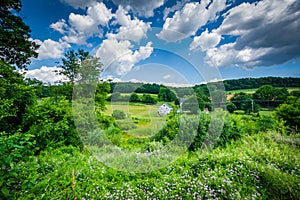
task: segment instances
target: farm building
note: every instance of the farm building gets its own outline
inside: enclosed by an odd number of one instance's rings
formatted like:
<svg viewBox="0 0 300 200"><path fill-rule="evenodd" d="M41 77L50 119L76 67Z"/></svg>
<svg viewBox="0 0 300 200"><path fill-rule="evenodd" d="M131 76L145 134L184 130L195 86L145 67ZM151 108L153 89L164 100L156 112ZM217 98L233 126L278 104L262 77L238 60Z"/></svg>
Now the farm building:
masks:
<svg viewBox="0 0 300 200"><path fill-rule="evenodd" d="M172 108L173 107L171 107L166 104L164 104L160 106L158 110L158 115L162 116L163 115L169 114L171 112Z"/></svg>

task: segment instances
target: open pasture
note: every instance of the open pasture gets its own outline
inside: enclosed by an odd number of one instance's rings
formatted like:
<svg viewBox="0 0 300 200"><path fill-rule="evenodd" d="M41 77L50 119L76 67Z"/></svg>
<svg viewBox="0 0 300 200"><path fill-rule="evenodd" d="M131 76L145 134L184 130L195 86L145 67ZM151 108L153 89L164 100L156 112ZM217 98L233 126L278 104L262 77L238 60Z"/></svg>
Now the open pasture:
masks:
<svg viewBox="0 0 300 200"><path fill-rule="evenodd" d="M160 116L156 113L158 109L161 104L149 105L138 103L118 102L113 103L108 103L106 112L104 113L111 116L114 110L122 110L126 115L126 119L116 120L117 125L128 135L139 138L145 138L150 137L159 131L164 125L166 121L166 116Z"/></svg>

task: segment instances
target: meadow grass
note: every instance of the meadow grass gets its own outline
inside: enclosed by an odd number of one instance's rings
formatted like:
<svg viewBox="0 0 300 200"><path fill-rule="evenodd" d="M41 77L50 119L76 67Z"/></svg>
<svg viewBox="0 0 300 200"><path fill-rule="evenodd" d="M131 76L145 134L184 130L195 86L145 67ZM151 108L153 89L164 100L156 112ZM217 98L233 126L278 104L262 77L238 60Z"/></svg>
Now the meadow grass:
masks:
<svg viewBox="0 0 300 200"><path fill-rule="evenodd" d="M230 90L225 92L228 94L233 94L240 93L242 92L247 94L251 94L255 93L255 91L259 88L250 88L252 89L248 89L234 90ZM298 87L287 87L288 92L294 91L296 90L300 90L300 88ZM278 88L284 88L282 87L275 87Z"/></svg>
<svg viewBox="0 0 300 200"><path fill-rule="evenodd" d="M108 115L112 114L113 110L120 110L125 113L127 117L121 120L116 120L117 125L127 134L139 138L147 138L158 132L163 127L166 122L166 116L160 116L156 113L158 109L161 104L149 105L138 103L116 102L118 103L110 103L107 105L107 109L104 113Z"/></svg>
<svg viewBox="0 0 300 200"><path fill-rule="evenodd" d="M64 147L57 149L48 149L40 154L36 161L21 163L17 166L20 170L18 176L22 190L15 190L15 197L25 199L74 199L75 195L79 199L300 199L300 166L299 135L287 136L274 131L270 131L245 136L240 140L209 151L187 152L174 162L161 169L147 173L137 174L119 171L105 166L87 152L81 153L78 149L71 147ZM116 156L117 162L123 162Z"/></svg>

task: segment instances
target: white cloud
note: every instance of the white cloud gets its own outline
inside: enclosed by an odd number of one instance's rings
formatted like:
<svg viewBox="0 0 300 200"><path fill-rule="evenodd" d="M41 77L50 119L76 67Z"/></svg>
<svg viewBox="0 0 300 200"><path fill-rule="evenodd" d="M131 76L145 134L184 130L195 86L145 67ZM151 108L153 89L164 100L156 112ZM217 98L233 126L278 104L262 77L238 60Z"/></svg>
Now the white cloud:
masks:
<svg viewBox="0 0 300 200"><path fill-rule="evenodd" d="M58 22L54 23L51 24L50 27L51 28L57 31L62 34L65 34L68 30L68 25L67 25L65 20L63 19L59 20Z"/></svg>
<svg viewBox="0 0 300 200"><path fill-rule="evenodd" d="M167 18L163 26L163 30L157 35L159 38L170 42L174 42L188 37L194 35L198 29L206 24L210 21L215 20L217 13L225 9L226 7L226 1L215 1L211 2L211 4L209 0L202 0L201 3L195 2L189 3L184 6L182 10L176 12L172 18Z"/></svg>
<svg viewBox="0 0 300 200"><path fill-rule="evenodd" d="M146 46L142 46L137 50L133 51L132 49L133 47L129 40L119 41L115 39L108 39L103 41L99 48L96 52L96 56L101 58L101 61L106 69L108 66L108 70L119 75L125 74L125 73L129 72L134 65L139 62L147 58L152 54L153 50L152 43L150 42L147 43Z"/></svg>
<svg viewBox="0 0 300 200"><path fill-rule="evenodd" d="M43 42L39 40L35 40L33 41L40 45L39 49L37 51L39 54L38 59L55 59L60 58L63 56L64 52L64 50L71 47L68 43L61 41L61 40L57 42L50 39L46 39L48 40L44 40Z"/></svg>
<svg viewBox="0 0 300 200"><path fill-rule="evenodd" d="M113 39L130 40L135 42L139 42L141 39L146 37L147 32L150 28L150 23L146 23L141 20L137 19L138 18L131 19L130 15L129 15L127 10L126 10L121 6L120 5L118 9L116 12L115 16L116 20L112 23L116 24L117 23L121 25L121 26L116 34L111 33L107 34L107 37Z"/></svg>
<svg viewBox="0 0 300 200"><path fill-rule="evenodd" d="M109 9L102 3L97 2L90 5L87 10L87 14L85 15L70 13L68 23L63 19L57 22L50 25L50 27L64 35L62 39L70 43L79 44L79 45L86 44L86 40L91 37L103 37L103 31L100 26L106 26L111 18L114 16L111 12L111 9Z"/></svg>
<svg viewBox="0 0 300 200"><path fill-rule="evenodd" d="M163 79L167 79L171 78L171 75L169 74L167 74L163 76Z"/></svg>
<svg viewBox="0 0 300 200"><path fill-rule="evenodd" d="M182 9L186 3L190 2L190 0L180 0L182 1L177 1L175 5L171 7L166 7L163 12L164 16L163 19L165 20L169 15L169 14Z"/></svg>
<svg viewBox="0 0 300 200"><path fill-rule="evenodd" d="M65 4L69 5L75 8L76 9L80 8L84 9L85 8L94 2L96 1L94 0L61 0L59 1Z"/></svg>
<svg viewBox="0 0 300 200"><path fill-rule="evenodd" d="M103 26L107 25L107 24L109 21L113 16L113 15L110 8L109 10L104 3L96 3L89 7L88 6L87 15L91 17L94 21Z"/></svg>
<svg viewBox="0 0 300 200"><path fill-rule="evenodd" d="M209 33L207 28L200 36L197 36L193 38L193 42L190 45L190 50L194 50L200 48L201 51L205 51L209 49L213 48L218 45L221 40L221 35L218 34L214 32Z"/></svg>
<svg viewBox="0 0 300 200"><path fill-rule="evenodd" d="M128 7L130 9L135 13L140 16L147 17L151 17L154 15L154 11L157 7L158 8L164 4L166 0L125 0L127 1L121 0L112 0L115 5L120 5L124 7Z"/></svg>
<svg viewBox="0 0 300 200"><path fill-rule="evenodd" d="M224 20L220 27L215 32L221 35L227 35L238 36L237 40L233 43L223 45L218 48L214 48L207 51L206 60L208 64L218 67L229 66L239 66L248 68L252 68L258 66L268 66L276 64L281 64L290 60L300 58L300 2L296 0L285 0L281 1L265 0L253 4L247 3L243 3L238 6L231 9L226 13L224 15Z"/></svg>
<svg viewBox="0 0 300 200"><path fill-rule="evenodd" d="M46 83L53 83L61 81L64 82L68 81L68 78L62 75L57 75L57 72L55 71L59 71L62 69L54 66L55 67L51 67L43 66L39 69L35 69L26 71L25 77L28 78L36 78L36 79Z"/></svg>
<svg viewBox="0 0 300 200"><path fill-rule="evenodd" d="M100 77L104 80L102 81L109 81L117 83L117 82L121 82L123 81L119 78L115 77L111 75L108 75L104 77Z"/></svg>

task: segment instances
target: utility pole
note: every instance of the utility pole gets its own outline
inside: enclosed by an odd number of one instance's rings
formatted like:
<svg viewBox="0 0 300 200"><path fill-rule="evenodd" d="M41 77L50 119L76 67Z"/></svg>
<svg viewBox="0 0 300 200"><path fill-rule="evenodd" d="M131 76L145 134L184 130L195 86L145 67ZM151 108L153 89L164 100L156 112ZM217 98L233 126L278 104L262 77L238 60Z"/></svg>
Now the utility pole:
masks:
<svg viewBox="0 0 300 200"><path fill-rule="evenodd" d="M254 112L254 102L252 98L251 100L252 112L253 114Z"/></svg>

